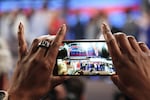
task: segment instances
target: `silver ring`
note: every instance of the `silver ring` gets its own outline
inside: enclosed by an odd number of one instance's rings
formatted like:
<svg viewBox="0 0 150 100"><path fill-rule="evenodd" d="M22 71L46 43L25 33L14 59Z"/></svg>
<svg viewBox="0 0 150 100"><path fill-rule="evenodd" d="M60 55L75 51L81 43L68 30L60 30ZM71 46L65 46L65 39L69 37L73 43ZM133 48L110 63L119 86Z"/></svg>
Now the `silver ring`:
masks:
<svg viewBox="0 0 150 100"><path fill-rule="evenodd" d="M42 41L38 44L38 47L44 47L49 48L50 44L49 41L44 40Z"/></svg>

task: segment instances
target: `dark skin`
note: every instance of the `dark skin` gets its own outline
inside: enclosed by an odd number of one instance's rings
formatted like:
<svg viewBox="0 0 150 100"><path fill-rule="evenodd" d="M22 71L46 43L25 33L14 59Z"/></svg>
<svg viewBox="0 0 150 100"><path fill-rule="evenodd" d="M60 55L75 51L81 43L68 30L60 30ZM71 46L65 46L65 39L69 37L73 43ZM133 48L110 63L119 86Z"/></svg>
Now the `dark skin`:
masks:
<svg viewBox="0 0 150 100"><path fill-rule="evenodd" d="M143 43L137 42L135 38L132 36L127 36L123 33L117 33L113 35L112 34L110 29L107 24L103 24L102 27L104 37L107 42L108 48L110 53L112 57L113 63L116 69L117 73L117 74L112 76L111 78L115 85L124 93L129 97L134 100L150 100L150 85L149 87L150 81L150 51L148 47Z"/></svg>
<svg viewBox="0 0 150 100"><path fill-rule="evenodd" d="M19 51L19 57L17 65L15 69L15 70L12 81L12 85L10 87L8 91L10 100L38 100L44 95L48 93L48 91L49 91L57 85L63 82L66 78L66 77L53 76L53 71L55 63L55 60L57 56L59 46L61 45L63 39L64 39L66 32L66 25L62 25L59 29L57 34L56 37L48 35L40 37L34 40L32 44L30 49L28 50L24 35L24 29L22 24L20 22L19 28L18 26L18 31ZM46 40L49 41L50 45L50 47L48 48L42 47L38 47L38 45L42 40Z"/></svg>
<svg viewBox="0 0 150 100"><path fill-rule="evenodd" d="M58 30L58 34L54 37L48 36L50 35L40 37L34 40L31 47L28 51L23 31L23 26L21 23L19 26L18 36L19 46L19 58L12 82L12 84L8 91L10 100L36 100L40 99L43 95L47 94L49 90L50 90L67 78L59 77L54 77L52 73L53 71L54 66L56 57L58 52L58 49L61 43L64 38L66 31L66 26L64 25ZM103 33L107 43L109 51L112 57L113 62L117 72L117 74L112 76L112 80L117 87L128 96L134 100L150 100L150 86L149 88L150 80L150 51L148 47L143 43L138 43L135 39L135 38L131 36L127 36L123 33L118 33L114 35L112 35L110 28L105 24L103 24L102 27ZM43 40L47 40L51 44L49 48L39 47L38 48L38 44Z"/></svg>

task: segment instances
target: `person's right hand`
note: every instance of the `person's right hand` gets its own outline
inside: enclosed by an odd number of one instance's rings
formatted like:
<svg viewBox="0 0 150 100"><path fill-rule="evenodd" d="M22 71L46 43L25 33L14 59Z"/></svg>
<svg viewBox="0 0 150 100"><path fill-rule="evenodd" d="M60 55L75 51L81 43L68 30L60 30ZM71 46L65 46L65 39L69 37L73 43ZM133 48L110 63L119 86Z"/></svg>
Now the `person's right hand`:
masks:
<svg viewBox="0 0 150 100"><path fill-rule="evenodd" d="M56 59L59 47L61 44L65 36L66 32L66 25L62 25L61 29L60 27L56 36L57 37L53 37L49 35L43 36L40 37L34 40L31 47L28 51L24 35L24 29L22 24L20 23L18 31L19 51L19 57L17 65L15 69L14 76L12 80L12 84L8 91L10 100L40 100L40 98L47 94L49 91L57 85L61 83L62 83L65 78L63 77L57 76L53 76L53 71L55 64ZM42 46L41 43L48 45L46 46Z"/></svg>
<svg viewBox="0 0 150 100"><path fill-rule="evenodd" d="M103 34L108 46L109 51L113 61L113 63L116 69L116 73L118 74L111 76L112 80L117 87L129 97L134 100L150 100L150 52L149 48L144 44L146 43L138 43L134 37L132 36L127 36L123 33L119 33L112 35L110 28L105 24L102 24L102 30Z"/></svg>

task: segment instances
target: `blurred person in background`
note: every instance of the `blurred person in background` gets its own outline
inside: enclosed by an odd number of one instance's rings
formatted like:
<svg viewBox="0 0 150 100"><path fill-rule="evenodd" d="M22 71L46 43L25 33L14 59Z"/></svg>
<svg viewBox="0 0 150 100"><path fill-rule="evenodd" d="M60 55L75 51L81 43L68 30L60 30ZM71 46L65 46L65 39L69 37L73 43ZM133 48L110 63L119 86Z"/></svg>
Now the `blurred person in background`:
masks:
<svg viewBox="0 0 150 100"><path fill-rule="evenodd" d="M61 84L57 86L50 92L49 91L49 95L45 98L50 98L50 100L86 100L85 97L84 93L85 91L85 84L81 78L73 77L71 78L70 78L67 80L66 80Z"/></svg>
<svg viewBox="0 0 150 100"><path fill-rule="evenodd" d="M83 39L85 34L84 35L85 31L85 26L83 22L81 20L81 12L78 10L77 9L75 16L75 20L76 20L75 24L70 27L70 30L71 34L74 34L74 38L77 39Z"/></svg>
<svg viewBox="0 0 150 100"><path fill-rule="evenodd" d="M118 92L114 94L114 100L132 100L130 99L125 95L122 93L118 93Z"/></svg>
<svg viewBox="0 0 150 100"><path fill-rule="evenodd" d="M45 35L49 33L49 23L51 23L52 12L48 9L48 2L45 1L41 9L34 12L30 19L30 25L31 29L30 27L31 31L31 33L30 34L31 38L30 41L31 39L31 43L33 39L42 35Z"/></svg>
<svg viewBox="0 0 150 100"><path fill-rule="evenodd" d="M140 31L138 35L138 40L141 41L145 42L148 46L150 49L150 0L143 0L142 3L141 12L142 10L141 14L142 13L141 17L139 18L138 23L139 29Z"/></svg>
<svg viewBox="0 0 150 100"><path fill-rule="evenodd" d="M63 84L66 90L67 94L67 100L85 100L84 91L85 93L85 82L84 84L83 80L80 80L82 79L75 77L77 78L72 77L74 78L71 78L67 80L65 80Z"/></svg>
<svg viewBox="0 0 150 100"><path fill-rule="evenodd" d="M1 37L5 39L7 42L9 46L10 51L13 58L13 63L12 67L13 66L17 63L16 62L18 55L17 49L18 45L17 40L17 28L20 20L24 23L25 29L24 31L28 34L24 35L27 37L25 37L27 41L28 44L29 36L31 36L27 33L29 33L28 30L28 22L26 17L23 11L23 9L15 9L9 12L3 13L2 18L1 25L2 25L1 29L0 33L1 31Z"/></svg>
<svg viewBox="0 0 150 100"><path fill-rule="evenodd" d="M150 13L144 12L140 20L139 19L139 23L138 26L139 24L140 33L138 35L138 40L141 41L145 42L149 47L150 49Z"/></svg>
<svg viewBox="0 0 150 100"><path fill-rule="evenodd" d="M107 24L108 22L108 17L106 13L103 12L105 11L99 11L99 13L91 17L85 28L85 38L90 39L95 39L99 37L100 35L100 31L99 27L104 20Z"/></svg>
<svg viewBox="0 0 150 100"><path fill-rule="evenodd" d="M103 39L102 32L101 34L101 29L98 27L104 22L110 25L112 32L115 33L120 31L120 29L110 24L112 23L109 22L108 15L105 11L101 10L103 11L98 11L98 13L90 18L90 19L85 28L85 34L84 35L86 36L83 36L87 39L98 39L100 37L102 39Z"/></svg>
<svg viewBox="0 0 150 100"><path fill-rule="evenodd" d="M12 64L12 59L10 50L9 50L7 42L2 38L0 36L0 90L7 90L9 86L10 80L9 81L10 76L9 76L12 70L13 65Z"/></svg>
<svg viewBox="0 0 150 100"><path fill-rule="evenodd" d="M128 35L132 35L133 36L137 39L137 37L139 33L139 28L136 22L137 20L134 19L132 15L132 12L130 8L128 8L128 10L127 8L125 12L126 16L126 20L124 25L123 26L122 31Z"/></svg>
<svg viewBox="0 0 150 100"><path fill-rule="evenodd" d="M26 25L27 23L27 29L24 29L29 33L24 36L27 38L27 41L30 46L33 40L34 34L32 32L33 28L32 30L33 26L32 28L32 21L33 19L32 18L34 14L36 11L34 8L30 8L28 9L24 9L24 13L26 17L27 21Z"/></svg>
<svg viewBox="0 0 150 100"><path fill-rule="evenodd" d="M85 38L88 39L92 39L96 38L99 32L98 27L96 23L97 22L95 18L96 17L92 17L92 19L91 17L86 27L85 28Z"/></svg>
<svg viewBox="0 0 150 100"><path fill-rule="evenodd" d="M29 24L27 17L24 10L21 8L17 8L19 9L16 9L13 11L12 12L13 17L10 22L11 22L9 28L10 32L13 32L9 34L14 34L14 35L16 39L17 40L17 36L18 26L20 22L21 20L23 24L24 23L25 30L23 31L28 34L25 35L25 37L28 43L29 41L30 37L29 39L30 35L29 28L28 24ZM16 40L16 44L17 42ZM13 30L10 30L11 29Z"/></svg>
<svg viewBox="0 0 150 100"><path fill-rule="evenodd" d="M11 12L6 11L8 12L1 12L0 19L0 27L2 27L0 33L1 37L5 38L6 40L8 36L9 35L9 31L8 27L9 25L9 21L10 21L8 17L11 15L9 13Z"/></svg>
<svg viewBox="0 0 150 100"><path fill-rule="evenodd" d="M48 33L51 35L56 35L57 33L58 28L63 24L66 23L62 15L62 11L55 11L57 12L53 12L52 16L51 14L51 19L49 23L48 29Z"/></svg>

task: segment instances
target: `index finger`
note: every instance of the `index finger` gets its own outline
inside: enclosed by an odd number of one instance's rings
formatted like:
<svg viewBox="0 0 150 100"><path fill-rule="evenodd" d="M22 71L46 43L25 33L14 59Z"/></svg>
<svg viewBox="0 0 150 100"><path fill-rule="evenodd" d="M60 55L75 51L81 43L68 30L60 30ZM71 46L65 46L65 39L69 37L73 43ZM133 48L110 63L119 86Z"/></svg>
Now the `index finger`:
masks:
<svg viewBox="0 0 150 100"><path fill-rule="evenodd" d="M24 28L22 24L23 23L20 23L18 29L18 39L19 49L18 47L19 51L19 55L20 59L26 55L27 51L27 45L24 35Z"/></svg>
<svg viewBox="0 0 150 100"><path fill-rule="evenodd" d="M107 44L109 51L109 52L113 59L115 59L119 57L117 56L121 56L121 52L116 40L112 34L110 28L108 27L109 26L103 23L102 26L102 32L107 43Z"/></svg>
<svg viewBox="0 0 150 100"><path fill-rule="evenodd" d="M51 58L56 59L58 52L59 47L62 43L62 42L64 39L66 32L66 26L64 23L59 29L55 38L52 42L47 54L48 59Z"/></svg>

